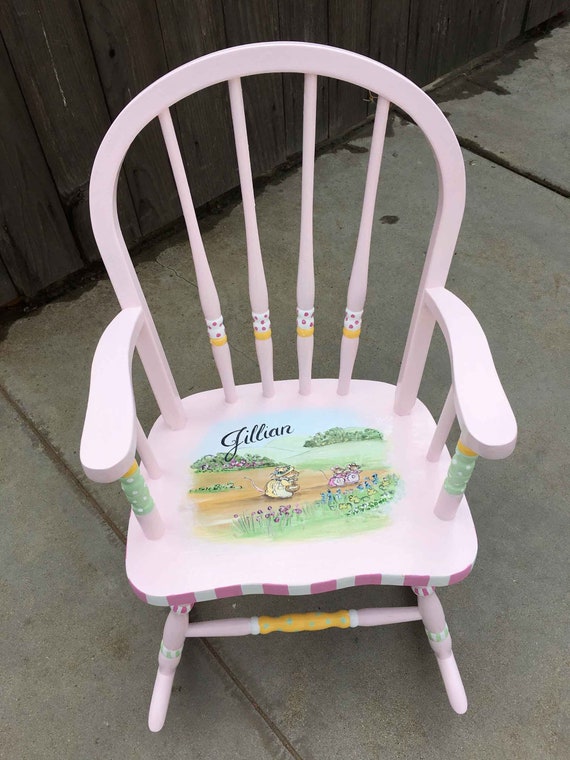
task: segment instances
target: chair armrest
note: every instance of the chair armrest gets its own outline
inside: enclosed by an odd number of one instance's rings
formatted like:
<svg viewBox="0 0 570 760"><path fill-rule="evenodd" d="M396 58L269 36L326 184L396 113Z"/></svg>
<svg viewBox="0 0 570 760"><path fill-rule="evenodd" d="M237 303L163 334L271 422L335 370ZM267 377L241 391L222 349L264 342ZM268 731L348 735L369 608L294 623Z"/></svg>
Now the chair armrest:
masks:
<svg viewBox="0 0 570 760"><path fill-rule="evenodd" d="M426 289L425 304L437 321L444 335L450 355L456 413L462 430L461 439L464 444L482 456L491 459L498 459L508 456L515 447L517 435L516 420L497 373L486 337L473 312L458 298L444 287Z"/></svg>
<svg viewBox="0 0 570 760"><path fill-rule="evenodd" d="M137 421L131 371L132 358L137 338L143 323L142 309L137 307L123 309L106 328L97 346L92 364L89 396L80 449L80 459L85 473L93 480L99 482L112 482L121 477L132 465L136 447L136 427Z"/></svg>

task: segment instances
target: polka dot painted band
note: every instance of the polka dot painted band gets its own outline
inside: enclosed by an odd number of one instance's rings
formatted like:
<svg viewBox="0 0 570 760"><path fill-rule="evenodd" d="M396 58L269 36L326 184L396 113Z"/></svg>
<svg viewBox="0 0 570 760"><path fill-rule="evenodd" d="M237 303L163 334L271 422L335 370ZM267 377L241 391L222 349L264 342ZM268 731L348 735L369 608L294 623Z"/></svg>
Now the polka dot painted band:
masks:
<svg viewBox="0 0 570 760"><path fill-rule="evenodd" d="M160 653L168 659L173 659L180 658L182 653L182 648L175 650L170 649L166 647L162 640L160 647Z"/></svg>
<svg viewBox="0 0 570 760"><path fill-rule="evenodd" d="M477 454L466 447L459 441L454 455L452 458L444 484L444 488L449 494L459 496L465 492L468 482L473 472L477 458ZM463 453L469 450L469 454Z"/></svg>
<svg viewBox="0 0 570 760"><path fill-rule="evenodd" d="M256 340L268 340L271 336L271 324L269 316L269 311L258 313L252 312L254 336Z"/></svg>
<svg viewBox="0 0 570 760"><path fill-rule="evenodd" d="M124 476L120 478L121 487L131 505L133 512L137 515L144 515L150 513L154 507L154 503L144 479L136 462Z"/></svg>
<svg viewBox="0 0 570 760"><path fill-rule="evenodd" d="M362 324L362 317L363 311L354 311L347 308L345 312L343 331L343 335L348 338L356 338L360 336Z"/></svg>
<svg viewBox="0 0 570 760"><path fill-rule="evenodd" d="M437 633L431 632L426 629L426 633L429 640L436 642L440 642L446 639L449 635L449 630L447 624L443 631Z"/></svg>
<svg viewBox="0 0 570 760"><path fill-rule="evenodd" d="M211 345L219 346L224 345L227 341L227 337L222 315L219 316L219 317L213 320L206 320L207 330Z"/></svg>
<svg viewBox="0 0 570 760"><path fill-rule="evenodd" d="M297 306L297 326L296 330L298 335L301 337L311 337L314 333L314 308L310 309L302 309Z"/></svg>

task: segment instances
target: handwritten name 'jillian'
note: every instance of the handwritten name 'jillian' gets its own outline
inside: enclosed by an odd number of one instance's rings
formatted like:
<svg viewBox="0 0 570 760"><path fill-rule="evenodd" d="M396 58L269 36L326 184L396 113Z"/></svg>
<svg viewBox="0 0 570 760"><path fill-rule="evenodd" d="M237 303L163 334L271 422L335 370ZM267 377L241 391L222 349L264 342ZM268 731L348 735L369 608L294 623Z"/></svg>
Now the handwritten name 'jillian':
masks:
<svg viewBox="0 0 570 760"><path fill-rule="evenodd" d="M236 456L239 446L244 445L249 445L273 438L288 434L292 434L294 432L290 425L286 425L270 428L264 423L254 425L251 429L246 426L228 433L221 439L221 445L229 450L225 456L225 460L229 461Z"/></svg>

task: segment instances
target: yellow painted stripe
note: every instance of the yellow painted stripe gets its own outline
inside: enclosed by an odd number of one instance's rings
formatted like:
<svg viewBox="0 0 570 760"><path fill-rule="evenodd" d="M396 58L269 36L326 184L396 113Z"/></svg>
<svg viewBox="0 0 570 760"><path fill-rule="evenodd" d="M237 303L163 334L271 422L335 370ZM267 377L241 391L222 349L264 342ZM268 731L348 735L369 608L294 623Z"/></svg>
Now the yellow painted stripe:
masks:
<svg viewBox="0 0 570 760"><path fill-rule="evenodd" d="M271 331L270 329L265 332L259 332L254 330L254 335L256 340L266 340L270 338L271 338Z"/></svg>
<svg viewBox="0 0 570 760"><path fill-rule="evenodd" d="M278 617L260 616L258 620L261 635L273 632L283 632L290 633L304 631L324 630L331 627L346 628L350 627L350 615L348 610L338 610L340 611L330 613L326 612L312 612L306 613L286 614Z"/></svg>
<svg viewBox="0 0 570 760"><path fill-rule="evenodd" d="M457 449L463 454L467 456L473 457L477 457L478 455L477 453L463 444L461 440L459 440L457 444Z"/></svg>
<svg viewBox="0 0 570 760"><path fill-rule="evenodd" d="M360 329L356 330L350 330L347 328L343 328L343 334L345 337L353 339L354 338L358 338L360 335L361 331Z"/></svg>
<svg viewBox="0 0 570 760"><path fill-rule="evenodd" d="M135 460L129 470L122 476L123 478L130 477L136 472L138 468L138 464Z"/></svg>
<svg viewBox="0 0 570 760"><path fill-rule="evenodd" d="M213 345L217 346L221 346L227 343L227 335L223 335L222 337L218 338L210 338L210 343Z"/></svg>
<svg viewBox="0 0 570 760"><path fill-rule="evenodd" d="M313 335L314 333L314 327L305 329L303 328L298 327L296 328L297 334L301 337L309 337Z"/></svg>

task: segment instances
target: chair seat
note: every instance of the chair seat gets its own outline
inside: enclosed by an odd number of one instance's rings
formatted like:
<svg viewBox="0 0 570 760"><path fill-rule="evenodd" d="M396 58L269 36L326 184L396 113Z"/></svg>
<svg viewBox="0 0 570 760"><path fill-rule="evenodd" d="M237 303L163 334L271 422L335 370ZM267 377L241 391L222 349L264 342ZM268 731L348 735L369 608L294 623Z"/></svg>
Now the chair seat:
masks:
<svg viewBox="0 0 570 760"><path fill-rule="evenodd" d="M221 390L206 391L183 400L188 422L184 429L173 431L159 418L149 436L164 474L153 480L140 466L166 525L165 535L158 541L147 541L133 513L129 524L126 565L128 578L136 594L152 605L175 605L248 594L308 594L367 584L447 586L469 574L477 552L476 532L465 497L454 520L447 522L434 517L433 508L451 460L446 448L437 463L427 462L426 454L436 424L426 407L418 400L409 416L398 416L393 412L395 385L353 379L349 396L337 395L337 380L313 380L310 396L300 396L296 380L276 382L273 398L263 398L260 384L240 386L236 404L226 404Z"/></svg>

